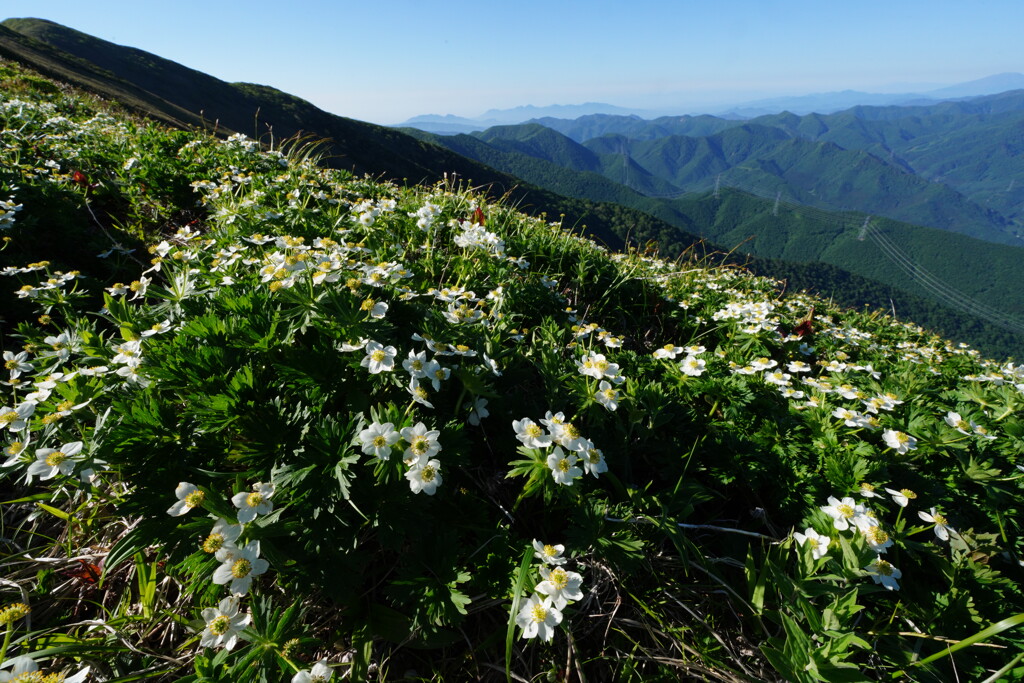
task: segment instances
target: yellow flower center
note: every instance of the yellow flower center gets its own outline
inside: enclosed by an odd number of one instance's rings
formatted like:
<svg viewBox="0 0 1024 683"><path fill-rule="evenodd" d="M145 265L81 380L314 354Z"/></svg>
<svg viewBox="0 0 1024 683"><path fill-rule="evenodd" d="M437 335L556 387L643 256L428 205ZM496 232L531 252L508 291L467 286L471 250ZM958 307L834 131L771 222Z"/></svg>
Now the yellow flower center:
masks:
<svg viewBox="0 0 1024 683"><path fill-rule="evenodd" d="M555 568L549 575L549 579L555 587L556 589L561 590L565 588L568 584L569 579L567 573L562 568Z"/></svg>
<svg viewBox="0 0 1024 683"><path fill-rule="evenodd" d="M557 549L553 545L547 544L543 546L543 551L546 556L553 557L557 555L558 553Z"/></svg>
<svg viewBox="0 0 1024 683"><path fill-rule="evenodd" d="M215 553L222 548L226 540L225 536L220 533L211 533L204 541L202 545L202 550L208 553Z"/></svg>
<svg viewBox="0 0 1024 683"><path fill-rule="evenodd" d="M878 560L876 563L876 573L887 576L892 576L893 572L893 568L891 564L884 560Z"/></svg>
<svg viewBox="0 0 1024 683"><path fill-rule="evenodd" d="M869 528L866 534L871 542L877 545L883 544L889 539L889 535L879 527L875 526Z"/></svg>
<svg viewBox="0 0 1024 683"><path fill-rule="evenodd" d="M242 558L234 562L231 569L232 576L237 579L242 579L249 575L252 569L252 564L249 560Z"/></svg>
<svg viewBox="0 0 1024 683"><path fill-rule="evenodd" d="M874 491L876 487L866 482L865 482L861 484L861 489L869 492L873 492Z"/></svg>
<svg viewBox="0 0 1024 683"><path fill-rule="evenodd" d="M186 505L191 508L197 507L201 505L205 497L205 493L199 489L186 495L185 500Z"/></svg>
<svg viewBox="0 0 1024 683"><path fill-rule="evenodd" d="M531 610L531 620L536 623L541 623L545 621L548 613L547 609L540 604L536 604Z"/></svg>
<svg viewBox="0 0 1024 683"><path fill-rule="evenodd" d="M570 468L569 462L567 458L563 458L558 461L557 467L560 471L564 473L568 472Z"/></svg>
<svg viewBox="0 0 1024 683"><path fill-rule="evenodd" d="M911 490L907 489L901 489L900 492L903 496L909 499L917 499L917 494Z"/></svg>
<svg viewBox="0 0 1024 683"><path fill-rule="evenodd" d="M0 426L4 426L8 425L18 419L19 416L17 412L12 410L5 413L0 414Z"/></svg>
<svg viewBox="0 0 1024 683"><path fill-rule="evenodd" d="M532 438L536 438L543 435L543 431L540 426L534 424L530 424L525 431L528 436Z"/></svg>
<svg viewBox="0 0 1024 683"><path fill-rule="evenodd" d="M55 452L47 456L45 462L48 466L53 467L58 467L66 460L68 456L61 451L55 451Z"/></svg>
<svg viewBox="0 0 1024 683"><path fill-rule="evenodd" d="M580 433L578 429L574 425L570 423L566 423L564 426L566 435L570 438L573 439L580 437Z"/></svg>
<svg viewBox="0 0 1024 683"><path fill-rule="evenodd" d="M820 544L819 540L815 537L808 536L806 538L806 542L812 549L816 549Z"/></svg>
<svg viewBox="0 0 1024 683"><path fill-rule="evenodd" d="M436 471L434 467L430 465L427 465L422 468L421 475L421 479L425 482L432 482L436 477Z"/></svg>
<svg viewBox="0 0 1024 683"><path fill-rule="evenodd" d="M415 437L411 443L410 448L414 454L421 456L427 452L429 447L429 441L424 437Z"/></svg>
<svg viewBox="0 0 1024 683"><path fill-rule="evenodd" d="M4 451L10 456L18 455L24 449L25 445L23 442L17 441L13 441Z"/></svg>
<svg viewBox="0 0 1024 683"><path fill-rule="evenodd" d="M372 441L373 445L377 448L381 448L387 445L387 438L383 435L378 435Z"/></svg>
<svg viewBox="0 0 1024 683"><path fill-rule="evenodd" d="M249 494L246 498L246 505L250 507L256 507L260 505L264 502L264 496L260 493L254 492Z"/></svg>
<svg viewBox="0 0 1024 683"><path fill-rule="evenodd" d="M230 627L230 618L225 615L219 615L212 620L208 625L209 631L216 636L222 636L227 633Z"/></svg>
<svg viewBox="0 0 1024 683"><path fill-rule="evenodd" d="M386 357L386 353L382 350L376 350L371 353L371 359L376 362L380 362L384 361Z"/></svg>
<svg viewBox="0 0 1024 683"><path fill-rule="evenodd" d="M854 509L850 505L842 504L837 507L837 509L844 518L852 518L855 513Z"/></svg>
<svg viewBox="0 0 1024 683"><path fill-rule="evenodd" d="M9 370L13 370L19 365L19 361L13 359L5 362L5 368Z"/></svg>
<svg viewBox="0 0 1024 683"><path fill-rule="evenodd" d="M937 513L933 515L934 523L937 525L947 525L947 519L942 515Z"/></svg>

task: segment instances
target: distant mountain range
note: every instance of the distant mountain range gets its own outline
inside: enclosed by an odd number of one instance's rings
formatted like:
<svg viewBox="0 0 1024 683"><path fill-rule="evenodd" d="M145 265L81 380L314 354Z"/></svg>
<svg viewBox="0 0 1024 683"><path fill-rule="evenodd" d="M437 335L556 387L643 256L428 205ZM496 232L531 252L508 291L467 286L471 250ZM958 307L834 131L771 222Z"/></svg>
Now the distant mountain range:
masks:
<svg viewBox="0 0 1024 683"><path fill-rule="evenodd" d="M726 105L705 107L698 112L689 107L680 107L677 111L631 108L592 102L578 105L522 106L509 109L492 109L477 117L463 117L452 115L420 115L394 126L409 127L439 134L452 134L476 132L493 126L522 123L543 118L575 119L579 117L598 114L628 116L649 119L667 116L679 116L684 110L693 115L701 113L727 119L746 119L785 112L801 115L814 113L827 114L857 106L922 105L994 94L1024 88L1024 73L1002 73L975 80L917 93L881 94L850 90L794 96L781 96Z"/></svg>
<svg viewBox="0 0 1024 683"><path fill-rule="evenodd" d="M1000 321L940 296L887 261L857 230L864 216L782 205L727 187L712 193L717 163L803 190L808 197L849 184L866 197L911 197L911 192L885 192L887 183L922 189L925 204L941 204L984 227L984 205L905 169L914 162L983 191L996 186L1021 155L1020 127L1013 123L1013 97L970 102L929 117L901 117L898 109L863 108L831 118L783 116L750 123L709 116L673 117L650 121L627 115L589 114L572 122L557 118L563 131L539 125L499 127L476 135L437 136L417 131L417 136L327 113L298 98L266 86L225 82L141 50L119 46L54 23L35 19L11 19L0 24L0 58L16 60L47 76L91 91L136 112L176 126L205 128L222 135L241 131L269 143L300 135L317 141L325 162L338 168L411 183L432 183L457 176L532 213L561 218L564 226L585 232L612 247L655 244L670 259L689 249L699 256L719 249L701 237L746 249L730 257L757 272L788 280L790 287L811 289L844 305L890 308L953 339L967 341L995 356L1024 355L1024 337L997 326ZM1024 316L1024 249L981 241L964 235L877 219L871 224L914 262L971 297L981 298L1009 316ZM701 162L693 166L669 151L701 148ZM998 160L988 176L971 155L977 151ZM679 195L683 185L700 180L704 193ZM944 114L950 121L945 129L935 128ZM998 220L987 227L999 232Z"/></svg>

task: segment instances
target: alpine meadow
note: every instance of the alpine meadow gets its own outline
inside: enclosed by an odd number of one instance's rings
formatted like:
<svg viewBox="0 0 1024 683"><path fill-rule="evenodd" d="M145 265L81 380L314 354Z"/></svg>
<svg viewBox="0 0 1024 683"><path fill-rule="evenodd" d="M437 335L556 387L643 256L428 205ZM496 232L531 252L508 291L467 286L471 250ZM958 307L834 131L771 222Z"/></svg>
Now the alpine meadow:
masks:
<svg viewBox="0 0 1024 683"><path fill-rule="evenodd" d="M680 681L996 681L1024 679L1024 382L1018 316L1019 214L984 210L970 193L997 193L992 177L940 195L911 179L902 187L950 208L969 235L884 214L885 199L840 224L825 204L785 204L727 187L659 199L684 187L682 167L653 169L666 147L704 147L706 166L729 139L746 148L761 180L790 160L854 155L892 189L896 171L835 146L836 119L821 123L816 141L798 137L808 120L705 128L692 139L677 131L645 138L638 121L606 120L593 138L534 124L448 137L401 131L336 117L265 85L231 84L43 20L19 19L0 24L0 341L3 357L0 398L0 681ZM956 284L1008 316L969 315L936 300L928 286L895 280L850 255L885 240L944 276L936 244L988 269ZM643 192L613 179L627 124ZM722 247L757 231L749 256ZM824 234L846 248L829 250L809 241ZM862 148L879 143L863 126Z"/></svg>

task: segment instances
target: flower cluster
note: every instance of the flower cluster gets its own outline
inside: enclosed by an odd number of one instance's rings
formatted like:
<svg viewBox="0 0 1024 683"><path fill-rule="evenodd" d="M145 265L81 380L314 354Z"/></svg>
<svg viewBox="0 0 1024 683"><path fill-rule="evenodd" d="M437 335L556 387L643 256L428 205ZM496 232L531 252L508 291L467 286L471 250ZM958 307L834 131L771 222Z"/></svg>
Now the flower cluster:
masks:
<svg viewBox="0 0 1024 683"><path fill-rule="evenodd" d="M539 424L529 418L513 421L512 426L516 433L516 438L528 449L551 449L545 460L556 483L570 487L575 479L587 473L596 477L608 469L603 452L589 439L583 436L573 423L566 421L564 414L560 412L552 414L549 410Z"/></svg>
<svg viewBox="0 0 1024 683"><path fill-rule="evenodd" d="M428 430L423 422L396 431L392 422L381 423L375 422L358 433L358 442L364 454L373 456L383 461L389 460L395 446L402 439L407 445L402 456L403 464L409 469L404 473L413 493L424 493L432 496L442 481L440 461L433 457L443 449L437 438L441 435L438 430Z"/></svg>
<svg viewBox="0 0 1024 683"><path fill-rule="evenodd" d="M214 571L211 581L218 585L228 585L231 595L221 601L217 608L203 609L203 617L206 623L201 639L202 646L233 648L237 642L240 632L249 624L250 616L240 612L240 598L249 592L254 578L266 573L270 562L260 557L260 542L253 539L243 546L237 543L244 531L244 526L254 521L257 516L269 514L273 509L273 497L277 488L271 483L257 482L250 492L238 492L230 499L237 510L235 523L223 518L217 518L210 533L201 544L203 551L214 556L220 564ZM188 514L191 510L202 507L206 499L206 492L190 482L180 482L175 491L177 501L167 510L167 514L177 517Z"/></svg>
<svg viewBox="0 0 1024 683"><path fill-rule="evenodd" d="M543 544L534 540L535 557L542 562L539 571L542 581L535 586L534 592L522 607L516 617L516 623L522 630L522 638L527 639L538 638L544 641L550 641L554 636L554 630L563 620L562 612L569 604L582 599L583 595L581 590L582 578L580 574L563 569L568 559L563 556L564 546Z"/></svg>

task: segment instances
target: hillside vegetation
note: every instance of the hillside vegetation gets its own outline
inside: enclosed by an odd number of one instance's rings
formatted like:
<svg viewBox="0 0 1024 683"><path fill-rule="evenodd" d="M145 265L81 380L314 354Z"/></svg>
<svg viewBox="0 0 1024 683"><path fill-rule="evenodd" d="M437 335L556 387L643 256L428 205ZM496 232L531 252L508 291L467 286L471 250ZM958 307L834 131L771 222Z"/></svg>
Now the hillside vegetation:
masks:
<svg viewBox="0 0 1024 683"><path fill-rule="evenodd" d="M142 121L9 62L0 62L0 221L5 309L21 322L3 333L3 501L0 671L13 680L115 681L510 680L935 681L1024 677L1021 510L1024 371L879 314L844 309L694 253L665 261L654 251L612 252L548 219L528 215L453 181L408 188L319 166L315 148L295 142L267 148L240 134L223 139Z"/></svg>

